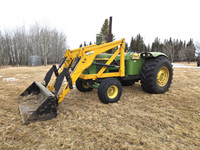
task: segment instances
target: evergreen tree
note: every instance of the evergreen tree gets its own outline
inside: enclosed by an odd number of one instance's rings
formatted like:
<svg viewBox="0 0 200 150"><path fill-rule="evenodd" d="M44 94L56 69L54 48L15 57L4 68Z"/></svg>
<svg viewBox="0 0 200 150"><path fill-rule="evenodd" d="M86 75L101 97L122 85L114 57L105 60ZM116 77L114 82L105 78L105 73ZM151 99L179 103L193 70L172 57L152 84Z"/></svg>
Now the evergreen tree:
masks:
<svg viewBox="0 0 200 150"><path fill-rule="evenodd" d="M151 51L156 52L161 51L162 48L160 40L157 36L152 44L151 49Z"/></svg>
<svg viewBox="0 0 200 150"><path fill-rule="evenodd" d="M132 36L131 40L129 50L132 51L133 47L134 40Z"/></svg>
<svg viewBox="0 0 200 150"><path fill-rule="evenodd" d="M105 20L101 29L100 34L102 34L103 35L105 40L107 41L107 37L109 30L108 32L109 28L108 19L105 19Z"/></svg>
<svg viewBox="0 0 200 150"><path fill-rule="evenodd" d="M140 53L144 51L145 51L146 47L145 43L144 45L143 37L139 34L135 37L137 38L133 38L132 36L130 46L130 51Z"/></svg>
<svg viewBox="0 0 200 150"><path fill-rule="evenodd" d="M135 52L136 50L136 41L132 36L130 46L129 48L131 52Z"/></svg>
<svg viewBox="0 0 200 150"><path fill-rule="evenodd" d="M92 45L92 42L90 41L89 45Z"/></svg>
<svg viewBox="0 0 200 150"><path fill-rule="evenodd" d="M182 49L183 47L183 42L184 41L180 40L179 45L179 49Z"/></svg>
<svg viewBox="0 0 200 150"><path fill-rule="evenodd" d="M190 62L194 60L195 60L195 47L192 39L189 39L191 40L187 43L186 50L186 58L188 62Z"/></svg>
<svg viewBox="0 0 200 150"><path fill-rule="evenodd" d="M79 48L80 46L80 48L84 46L81 44L80 44Z"/></svg>
<svg viewBox="0 0 200 150"><path fill-rule="evenodd" d="M105 41L108 41L108 36L107 38L109 31L109 23L108 19L105 19L104 23L103 24L101 29L100 34L102 34ZM115 35L113 33L112 35L112 41L116 40L115 39Z"/></svg>
<svg viewBox="0 0 200 150"><path fill-rule="evenodd" d="M137 53L141 53L141 52L145 51L145 47L146 47L144 43L143 38L139 33L136 38L136 51Z"/></svg>

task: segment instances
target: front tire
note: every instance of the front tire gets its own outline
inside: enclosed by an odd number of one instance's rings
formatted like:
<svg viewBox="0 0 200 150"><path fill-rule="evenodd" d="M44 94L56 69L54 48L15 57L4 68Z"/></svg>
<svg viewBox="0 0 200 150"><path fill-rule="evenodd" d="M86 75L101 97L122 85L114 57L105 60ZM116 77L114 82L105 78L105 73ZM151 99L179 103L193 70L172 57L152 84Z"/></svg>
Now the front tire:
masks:
<svg viewBox="0 0 200 150"><path fill-rule="evenodd" d="M88 86L86 81L82 79L78 78L80 79L77 79L76 84L77 89L81 92L88 92L93 90L94 89Z"/></svg>
<svg viewBox="0 0 200 150"><path fill-rule="evenodd" d="M146 61L142 68L141 75L141 83L143 90L149 93L153 93L157 94L167 92L171 84L173 75L173 71L172 66L169 60L164 56L158 56L160 57L150 59Z"/></svg>
<svg viewBox="0 0 200 150"><path fill-rule="evenodd" d="M98 88L98 96L101 101L106 104L110 103L114 103L118 101L120 99L122 92L122 88L121 84L117 79L113 78L106 78L108 79L104 79L100 84Z"/></svg>

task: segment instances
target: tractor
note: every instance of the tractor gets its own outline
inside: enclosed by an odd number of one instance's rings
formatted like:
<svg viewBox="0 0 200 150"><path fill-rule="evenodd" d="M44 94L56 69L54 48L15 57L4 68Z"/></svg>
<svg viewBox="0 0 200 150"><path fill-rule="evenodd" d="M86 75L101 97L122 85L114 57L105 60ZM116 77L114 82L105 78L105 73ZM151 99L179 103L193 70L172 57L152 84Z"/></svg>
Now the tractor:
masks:
<svg viewBox="0 0 200 150"><path fill-rule="evenodd" d="M54 64L46 74L43 84L36 81L31 84L19 97L19 107L23 123L28 123L39 120L39 121L51 119L57 116L57 108L71 88L72 90L75 83L77 88L81 92L89 92L93 90L93 88L97 88L98 97L102 103L108 104L117 102L120 98L122 94L122 86L129 86L140 80L142 88L145 92L157 94L161 94L169 90L173 76L173 68L166 54L159 52L129 53L125 53L125 38L117 41L107 43L103 43L100 45L92 45L72 50L66 50L62 62L57 66ZM115 52L112 54L105 53L108 51L115 48ZM55 74L55 78L51 80L52 74ZM64 79L68 83L64 85ZM58 90L62 89L62 91Z"/></svg>

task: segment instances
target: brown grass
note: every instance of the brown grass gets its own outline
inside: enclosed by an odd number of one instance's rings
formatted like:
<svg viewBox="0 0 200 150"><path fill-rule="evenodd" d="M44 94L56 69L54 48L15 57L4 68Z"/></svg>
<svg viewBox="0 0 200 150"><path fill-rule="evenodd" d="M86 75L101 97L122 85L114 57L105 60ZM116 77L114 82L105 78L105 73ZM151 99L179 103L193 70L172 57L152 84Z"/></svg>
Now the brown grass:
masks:
<svg viewBox="0 0 200 150"><path fill-rule="evenodd" d="M82 93L75 89L70 91L62 103L58 107L58 114L57 118L48 121L32 123L28 125L22 125L21 118L19 111L17 99L20 94L35 80L42 82L45 74L51 66L43 67L5 67L0 69L0 83L0 149L181 149L199 149L200 145L200 69L194 68L174 68L174 78L173 83L169 91L164 94L157 95L145 93L141 88L140 83L136 83L134 86L123 87L122 97L118 103L110 104L106 105L100 102L98 98L96 89L87 93ZM2 78L14 77L20 80L14 81L2 81Z"/></svg>

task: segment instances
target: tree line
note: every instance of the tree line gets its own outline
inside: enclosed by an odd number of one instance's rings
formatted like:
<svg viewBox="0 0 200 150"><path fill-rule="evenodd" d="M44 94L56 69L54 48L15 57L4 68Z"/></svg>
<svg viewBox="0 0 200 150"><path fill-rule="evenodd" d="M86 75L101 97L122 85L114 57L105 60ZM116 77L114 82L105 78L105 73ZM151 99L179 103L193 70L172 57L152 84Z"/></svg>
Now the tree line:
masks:
<svg viewBox="0 0 200 150"><path fill-rule="evenodd" d="M141 53L142 52L162 52L168 55L170 61L189 61L187 62L193 61L199 58L200 60L200 43L196 43L196 46L191 38L188 42L176 39L168 38L170 39L165 39L164 42L161 42L159 38L157 36L154 41L150 46L150 44L146 45L144 41L144 38L139 34L138 33L136 37L132 37L129 46L128 43L125 43L125 51ZM101 33L106 41L107 41L107 37L109 30L109 23L108 19L105 19L105 20L100 31L100 35ZM113 40L115 40L115 36L113 36Z"/></svg>
<svg viewBox="0 0 200 150"><path fill-rule="evenodd" d="M61 60L67 47L66 38L65 34L61 33L63 32L58 32L54 27L53 29L47 26L42 26L36 23L32 26L30 26L28 30L24 27L17 27L16 29L12 30L8 30L0 31L0 66L5 65L28 65L29 57L33 55L37 55L41 57L41 62L45 65L53 63L59 63Z"/></svg>
<svg viewBox="0 0 200 150"><path fill-rule="evenodd" d="M154 41L151 45L146 45L143 38L139 33L134 39L133 37L131 38L130 47L126 42L126 51L141 53L142 52L162 52L168 55L170 61L186 61L190 62L196 60L200 55L199 48L196 47L199 46L200 48L200 44L194 44L193 39L190 39L188 42L176 39L168 38L170 39L165 39L164 42L161 42L159 38L157 36Z"/></svg>
<svg viewBox="0 0 200 150"><path fill-rule="evenodd" d="M47 26L42 26L36 23L28 28L28 30L24 27L19 27L13 30L8 30L0 31L0 66L5 65L28 65L29 56L37 55L41 57L41 62L45 65L55 63L59 63L62 59L63 55L67 48L66 37L64 33L57 31L54 27L53 29ZM132 37L130 44L126 43L125 46L125 51L141 53L142 52L163 52L169 56L170 61L189 61L187 62L193 61L199 58L200 60L200 43L195 44L191 38L188 42L176 39L169 38L164 40L162 43L158 37L156 37L153 43L148 45L144 44L144 39L139 33L136 37ZM108 19L105 19L104 24L103 24L100 32L106 39L108 32ZM85 41L84 44L81 44L80 47L90 45L93 43L91 42L87 45ZM113 40L115 39L113 35Z"/></svg>

